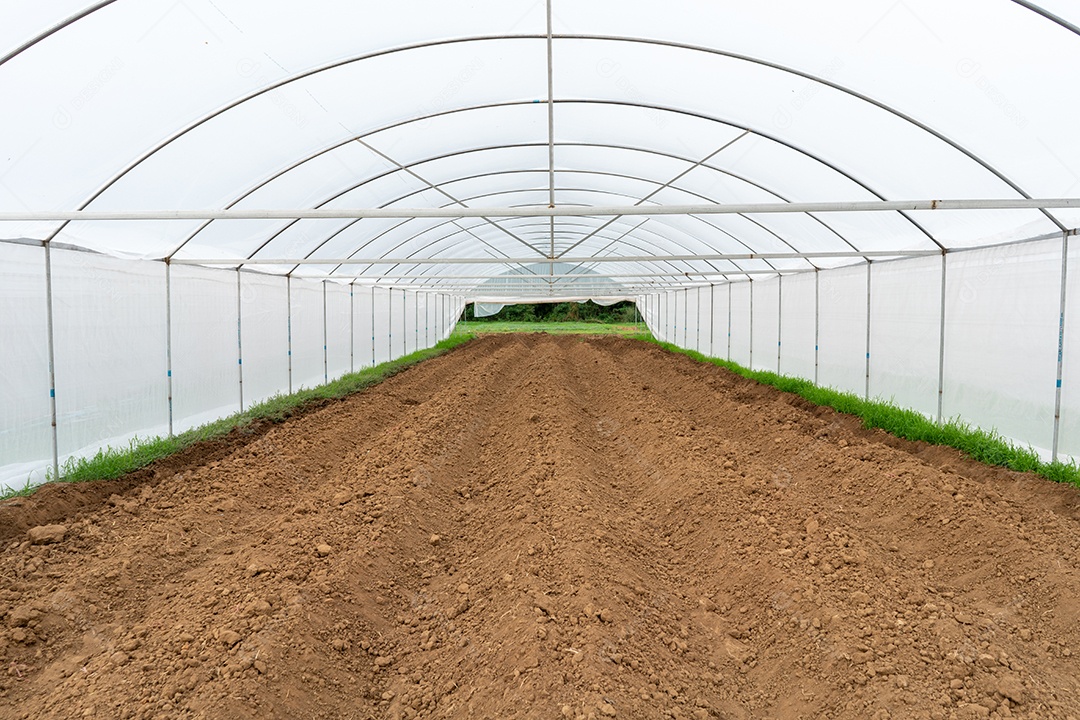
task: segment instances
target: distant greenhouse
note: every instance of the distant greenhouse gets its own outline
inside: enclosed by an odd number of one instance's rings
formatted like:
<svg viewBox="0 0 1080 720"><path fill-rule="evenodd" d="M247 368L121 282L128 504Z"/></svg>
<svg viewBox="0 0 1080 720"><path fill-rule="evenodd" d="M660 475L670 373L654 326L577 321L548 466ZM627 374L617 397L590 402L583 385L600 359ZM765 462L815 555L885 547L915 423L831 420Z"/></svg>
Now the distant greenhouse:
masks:
<svg viewBox="0 0 1080 720"><path fill-rule="evenodd" d="M401 4L118 1L43 3L20 1L6 6L0 30L0 309L4 354L0 482L12 487L41 480L64 461L140 436L173 434L285 393L433 345L449 335L467 303L633 300L657 337L701 352L914 409L934 420L959 417L1063 461L1080 456L1080 282L1074 237L1080 224L1080 99L1071 91L1080 62L1080 13L1072 3L1053 1L666 3L500 2Z"/></svg>

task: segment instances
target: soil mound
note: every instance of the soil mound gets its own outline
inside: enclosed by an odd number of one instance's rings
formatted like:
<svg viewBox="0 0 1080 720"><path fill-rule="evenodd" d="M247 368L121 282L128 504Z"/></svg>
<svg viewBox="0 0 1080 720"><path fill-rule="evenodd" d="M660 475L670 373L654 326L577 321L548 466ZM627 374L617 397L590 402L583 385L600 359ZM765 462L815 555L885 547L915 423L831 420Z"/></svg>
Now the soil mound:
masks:
<svg viewBox="0 0 1080 720"><path fill-rule="evenodd" d="M484 337L341 402L166 463L116 484L52 490L0 508L7 538L0 560L0 718L1008 718L1080 718L1080 492L1041 479L968 462L953 451L903 442L795 398L648 344L608 337L511 335Z"/></svg>

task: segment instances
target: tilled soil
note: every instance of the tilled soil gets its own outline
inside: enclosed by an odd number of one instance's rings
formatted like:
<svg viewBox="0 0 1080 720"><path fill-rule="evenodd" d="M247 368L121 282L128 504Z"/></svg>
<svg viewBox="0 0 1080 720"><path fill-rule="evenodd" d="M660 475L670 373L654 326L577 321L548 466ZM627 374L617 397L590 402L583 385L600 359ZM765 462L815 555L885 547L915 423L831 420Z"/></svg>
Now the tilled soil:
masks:
<svg viewBox="0 0 1080 720"><path fill-rule="evenodd" d="M1080 492L1030 476L977 465L953 451L896 440L847 418L648 344L618 338L487 336L339 403L167 463L116 485L52 488L0 508L0 532L8 536L0 562L0 718L1059 718L1080 717ZM65 527L26 531L48 521Z"/></svg>

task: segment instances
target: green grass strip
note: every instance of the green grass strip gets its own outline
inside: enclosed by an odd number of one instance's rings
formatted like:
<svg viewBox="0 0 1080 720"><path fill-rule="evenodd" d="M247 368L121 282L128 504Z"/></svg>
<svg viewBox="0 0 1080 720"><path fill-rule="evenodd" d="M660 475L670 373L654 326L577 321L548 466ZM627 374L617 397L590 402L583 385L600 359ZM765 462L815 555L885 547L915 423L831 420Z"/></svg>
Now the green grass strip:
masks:
<svg viewBox="0 0 1080 720"><path fill-rule="evenodd" d="M900 438L952 447L981 462L1022 472L1032 472L1050 480L1080 487L1080 467L1074 462L1044 462L1032 448L1019 446L1000 436L997 432L973 427L956 418L938 423L916 411L900 407L891 401L868 400L853 394L819 386L807 380L764 371L751 370L731 361L711 357L654 339L649 333L632 338L654 343L669 351L686 355L698 361L723 367L739 375L799 396L817 405L830 407L839 412L861 418L866 428L879 428Z"/></svg>
<svg viewBox="0 0 1080 720"><path fill-rule="evenodd" d="M235 429L241 429L257 421L266 420L280 422L309 403L330 399L340 399L374 385L411 366L444 353L471 340L474 335L455 331L449 338L428 349L419 350L397 359L345 375L327 384L286 395L276 395L243 411L171 437L133 438L127 447L101 449L91 458L71 458L61 466L60 482L83 482L117 478L185 449L198 442L224 437ZM10 489L0 495L0 500L31 494L39 485L28 484L20 489ZM56 482L53 477L46 482Z"/></svg>

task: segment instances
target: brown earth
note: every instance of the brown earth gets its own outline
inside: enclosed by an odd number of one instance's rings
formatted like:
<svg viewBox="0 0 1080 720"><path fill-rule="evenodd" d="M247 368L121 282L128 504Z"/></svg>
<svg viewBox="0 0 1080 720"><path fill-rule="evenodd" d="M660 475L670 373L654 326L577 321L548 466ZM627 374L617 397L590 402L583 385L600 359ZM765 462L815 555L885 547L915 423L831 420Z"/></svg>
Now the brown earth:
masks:
<svg viewBox="0 0 1080 720"><path fill-rule="evenodd" d="M651 345L611 337L488 336L303 417L188 454L114 485L50 488L0 509L9 539L0 558L0 718L921 718L1080 718L1080 492L1035 477L977 465L953 451L899 441L847 418ZM58 521L67 528L39 532L31 545L29 526Z"/></svg>

